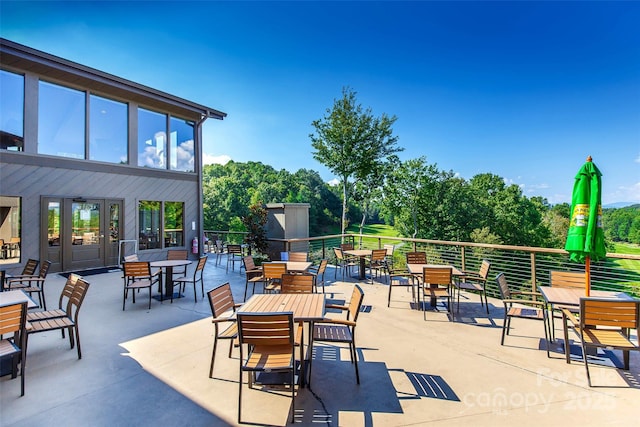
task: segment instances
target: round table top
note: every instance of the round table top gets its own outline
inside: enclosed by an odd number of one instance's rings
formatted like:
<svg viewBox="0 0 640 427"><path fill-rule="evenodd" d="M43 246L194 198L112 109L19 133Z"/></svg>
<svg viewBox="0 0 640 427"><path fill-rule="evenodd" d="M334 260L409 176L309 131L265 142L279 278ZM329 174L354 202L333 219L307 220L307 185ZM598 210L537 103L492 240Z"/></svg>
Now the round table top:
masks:
<svg viewBox="0 0 640 427"><path fill-rule="evenodd" d="M151 267L173 267L187 265L191 264L193 262L190 260L158 260L156 261L151 261L150 264Z"/></svg>

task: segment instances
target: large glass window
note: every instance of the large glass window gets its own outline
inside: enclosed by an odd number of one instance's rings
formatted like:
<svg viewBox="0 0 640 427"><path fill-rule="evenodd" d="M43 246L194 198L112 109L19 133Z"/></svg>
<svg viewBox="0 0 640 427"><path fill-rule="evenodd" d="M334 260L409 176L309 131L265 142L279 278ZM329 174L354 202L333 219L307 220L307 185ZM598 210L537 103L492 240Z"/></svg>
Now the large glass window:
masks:
<svg viewBox="0 0 640 427"><path fill-rule="evenodd" d="M167 120L166 115L140 108L138 110L138 166L166 169L166 156Z"/></svg>
<svg viewBox="0 0 640 427"><path fill-rule="evenodd" d="M159 240L161 220L161 203L156 201L139 201L139 248L140 250L161 248Z"/></svg>
<svg viewBox="0 0 640 427"><path fill-rule="evenodd" d="M120 204L110 204L109 229L109 243L117 243L120 238Z"/></svg>
<svg viewBox="0 0 640 427"><path fill-rule="evenodd" d="M156 201L140 201L138 210L139 218L139 250L152 249L158 249L163 247L184 246L184 202L164 202L164 207L162 202ZM163 242L159 237L164 237Z"/></svg>
<svg viewBox="0 0 640 427"><path fill-rule="evenodd" d="M38 121L38 153L72 158L85 159L85 93L80 91L42 81L39 81Z"/></svg>
<svg viewBox="0 0 640 427"><path fill-rule="evenodd" d="M195 172L194 157L194 123L176 118L171 117L170 122L170 169L180 171Z"/></svg>
<svg viewBox="0 0 640 427"><path fill-rule="evenodd" d="M60 202L56 201L52 201L48 203L48 227L47 231L48 237L48 242L49 246L60 246L60 234L61 220Z"/></svg>
<svg viewBox="0 0 640 427"><path fill-rule="evenodd" d="M0 133L1 137L0 144L0 148L15 151L24 151L24 76L2 70L0 70Z"/></svg>
<svg viewBox="0 0 640 427"><path fill-rule="evenodd" d="M128 109L127 104L111 100L94 95L90 95L89 146L89 159L113 163L128 164L127 148L128 142Z"/></svg>
<svg viewBox="0 0 640 427"><path fill-rule="evenodd" d="M72 207L72 244L77 245L95 245L100 243L99 239L100 233L100 204L83 202L73 202Z"/></svg>
<svg viewBox="0 0 640 427"><path fill-rule="evenodd" d="M0 196L0 264L5 263L16 263L20 261L21 249L21 197Z"/></svg>
<svg viewBox="0 0 640 427"><path fill-rule="evenodd" d="M165 202L164 213L164 229L165 247L178 246L183 246L184 244L183 214L184 208L184 203L180 202Z"/></svg>

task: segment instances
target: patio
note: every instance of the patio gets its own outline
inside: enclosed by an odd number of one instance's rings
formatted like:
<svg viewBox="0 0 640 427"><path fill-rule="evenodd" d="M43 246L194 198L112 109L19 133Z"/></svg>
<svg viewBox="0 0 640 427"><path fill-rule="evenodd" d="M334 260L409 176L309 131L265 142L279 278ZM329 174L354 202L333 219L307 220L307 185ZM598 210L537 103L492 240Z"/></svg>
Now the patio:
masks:
<svg viewBox="0 0 640 427"><path fill-rule="evenodd" d="M444 312L427 311L427 322L419 310L412 309L410 288L394 289L390 309L387 305L388 286L383 283L360 283L366 295L356 331L361 384L357 386L347 348L315 347L311 389L301 389L296 397L295 423L300 425L363 426L436 425L559 425L570 416L572 424L628 424L637 417L637 404L640 393L640 357L632 352L630 372L595 366L590 372L597 387L589 388L582 362L565 363L562 349L552 345L552 359L546 357L541 323L514 320L511 334L500 347L503 307L500 301L489 297L490 315L479 304L477 295L463 295L459 314L452 323ZM122 310L122 273L118 270L86 277L91 286L79 317L83 357L81 361L57 331L33 335L29 340L25 397L20 397L20 382L7 376L0 378L0 424L4 426L63 425L69 426L158 425L237 425L238 350L228 359L228 343L223 341L218 350L213 379L208 378L213 332L208 301L200 298L195 304L188 288L187 297L164 303L154 300L149 311L144 296ZM263 425L286 425L290 398L257 391L243 392L243 421ZM211 258L205 269L205 291L229 280L237 303L243 300L245 278L237 269L226 274L224 261L217 267ZM331 265L326 272L326 292L337 301L348 297L356 280L333 281L334 269ZM46 291L50 306L54 307L66 279L54 273L47 278Z"/></svg>

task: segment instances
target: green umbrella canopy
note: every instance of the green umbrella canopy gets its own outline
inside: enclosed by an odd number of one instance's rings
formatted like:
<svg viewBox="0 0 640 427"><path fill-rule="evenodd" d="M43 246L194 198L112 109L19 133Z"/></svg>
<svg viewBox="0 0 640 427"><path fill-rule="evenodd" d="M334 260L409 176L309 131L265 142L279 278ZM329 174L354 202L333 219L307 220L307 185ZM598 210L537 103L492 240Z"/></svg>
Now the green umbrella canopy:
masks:
<svg viewBox="0 0 640 427"><path fill-rule="evenodd" d="M602 215L601 192L602 188L601 173L589 157L576 175L573 189L571 209L570 225L565 248L570 254L570 260L584 263L587 257L594 261L604 259L606 255L602 222Z"/></svg>

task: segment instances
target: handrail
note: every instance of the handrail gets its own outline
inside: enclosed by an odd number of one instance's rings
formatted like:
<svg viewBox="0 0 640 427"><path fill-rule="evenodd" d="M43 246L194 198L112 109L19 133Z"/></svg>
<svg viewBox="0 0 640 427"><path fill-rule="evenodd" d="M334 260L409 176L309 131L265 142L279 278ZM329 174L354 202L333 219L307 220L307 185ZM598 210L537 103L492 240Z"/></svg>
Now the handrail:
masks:
<svg viewBox="0 0 640 427"><path fill-rule="evenodd" d="M304 238L282 239L268 239L269 243L274 246L274 252L289 251L293 247L305 246L310 254L310 260L317 262L321 259L328 258L333 262L333 254L331 248L337 246L345 239L357 240L362 248L373 249L382 248L384 244L394 244L394 267L403 268L405 261L404 253L417 250L426 252L430 261L448 263L464 270L478 270L483 258L492 262L491 275L486 291L492 296L500 296L494 278L499 273L504 272L510 283L520 284L521 290L537 290L538 285L548 285L551 270L571 271L583 271L585 265L569 261L568 252L563 249L448 241L348 233ZM640 255L612 253L607 253L607 260L592 263L592 289L621 290L640 298Z"/></svg>

